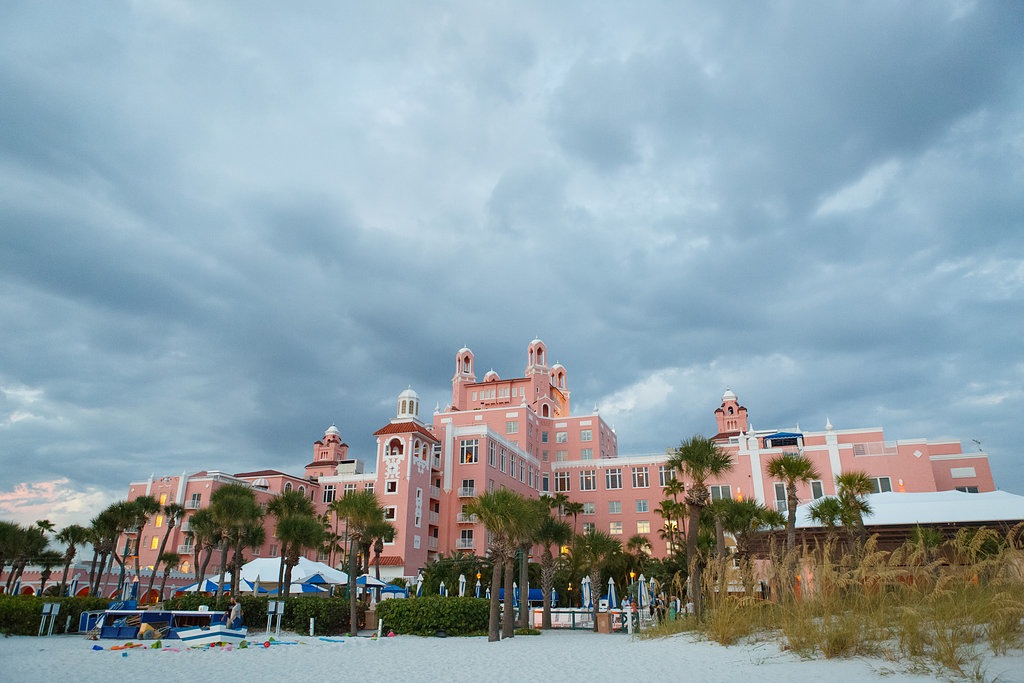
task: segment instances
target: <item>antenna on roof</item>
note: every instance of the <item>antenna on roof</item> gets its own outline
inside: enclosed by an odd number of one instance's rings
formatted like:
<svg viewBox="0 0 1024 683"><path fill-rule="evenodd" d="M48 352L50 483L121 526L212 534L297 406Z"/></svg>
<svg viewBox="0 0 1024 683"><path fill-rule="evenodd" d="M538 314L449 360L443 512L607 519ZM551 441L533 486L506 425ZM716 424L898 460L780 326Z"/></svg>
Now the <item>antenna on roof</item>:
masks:
<svg viewBox="0 0 1024 683"><path fill-rule="evenodd" d="M979 452L984 452L982 448L982 443L980 440L974 439L972 437L972 442L976 444L978 447Z"/></svg>

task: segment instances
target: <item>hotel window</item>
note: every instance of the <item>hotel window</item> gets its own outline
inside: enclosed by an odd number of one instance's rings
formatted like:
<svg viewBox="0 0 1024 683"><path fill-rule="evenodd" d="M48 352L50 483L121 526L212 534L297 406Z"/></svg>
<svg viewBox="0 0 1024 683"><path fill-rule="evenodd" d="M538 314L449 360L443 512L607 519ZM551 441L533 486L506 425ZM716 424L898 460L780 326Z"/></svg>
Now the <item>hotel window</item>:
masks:
<svg viewBox="0 0 1024 683"><path fill-rule="evenodd" d="M622 487L622 483L621 468L609 468L606 472L606 489L610 490L621 489Z"/></svg>
<svg viewBox="0 0 1024 683"><path fill-rule="evenodd" d="M714 485L709 487L712 500L728 499L732 498L730 485Z"/></svg>
<svg viewBox="0 0 1024 683"><path fill-rule="evenodd" d="M596 470L582 470L580 473L580 491L589 491L596 490Z"/></svg>
<svg viewBox="0 0 1024 683"><path fill-rule="evenodd" d="M513 479L517 477L517 458L513 455L510 459L510 463L509 474Z"/></svg>
<svg viewBox="0 0 1024 683"><path fill-rule="evenodd" d="M288 492L292 490L292 486L291 482L286 482L284 486L284 492Z"/></svg>
<svg viewBox="0 0 1024 683"><path fill-rule="evenodd" d="M474 548L474 530L471 528L461 529L458 545L460 548L467 549Z"/></svg>
<svg viewBox="0 0 1024 683"><path fill-rule="evenodd" d="M591 522L583 522L583 534L594 532L596 529L595 523Z"/></svg>
<svg viewBox="0 0 1024 683"><path fill-rule="evenodd" d="M507 451L503 448L501 448L499 454L499 468L502 473L505 473L507 470Z"/></svg>
<svg viewBox="0 0 1024 683"><path fill-rule="evenodd" d="M567 432L556 432L556 443L567 443L568 439L567 436Z"/></svg>
<svg viewBox="0 0 1024 683"><path fill-rule="evenodd" d="M160 496L159 502L161 506L166 505L167 499L167 494L163 492Z"/></svg>
<svg viewBox="0 0 1024 683"><path fill-rule="evenodd" d="M622 506L621 501L609 501L609 514L621 514L622 510Z"/></svg>
<svg viewBox="0 0 1024 683"><path fill-rule="evenodd" d="M659 485L664 488L668 482L676 479L676 471L675 469L665 465L659 465Z"/></svg>
<svg viewBox="0 0 1024 683"><path fill-rule="evenodd" d="M268 556L272 557L276 557L278 552L278 546L275 544L271 544L269 547L268 552Z"/></svg>
<svg viewBox="0 0 1024 683"><path fill-rule="evenodd" d="M189 503L187 507L191 509L199 509L201 505L201 493L192 493Z"/></svg>
<svg viewBox="0 0 1024 683"><path fill-rule="evenodd" d="M496 467L497 461L497 445L493 442L489 442L488 449L488 465L492 467Z"/></svg>
<svg viewBox="0 0 1024 683"><path fill-rule="evenodd" d="M620 521L614 521L610 522L609 529L609 535L621 535L623 532L623 523Z"/></svg>
<svg viewBox="0 0 1024 683"><path fill-rule="evenodd" d="M632 470L633 488L649 488L649 482L648 469L645 467L639 467Z"/></svg>
<svg viewBox="0 0 1024 683"><path fill-rule="evenodd" d="M392 494L397 493L397 481L385 481L385 494Z"/></svg>
<svg viewBox="0 0 1024 683"><path fill-rule="evenodd" d="M151 549L154 550L158 549L159 543L159 537L155 535L154 535L152 539L151 545Z"/></svg>
<svg viewBox="0 0 1024 683"><path fill-rule="evenodd" d="M640 534L646 534L650 533L650 521L637 521L636 525L637 533Z"/></svg>
<svg viewBox="0 0 1024 683"><path fill-rule="evenodd" d="M323 503L330 503L334 501L336 494L336 490L334 485L325 485L323 488Z"/></svg>
<svg viewBox="0 0 1024 683"><path fill-rule="evenodd" d="M163 516L161 515L157 515L155 521L155 527L160 528L163 524Z"/></svg>
<svg viewBox="0 0 1024 683"><path fill-rule="evenodd" d="M568 457L568 450L557 450L555 460L557 462L562 462L567 461Z"/></svg>
<svg viewBox="0 0 1024 683"><path fill-rule="evenodd" d="M545 493L549 492L550 481L548 473L543 473L541 479L541 490Z"/></svg>
<svg viewBox="0 0 1024 683"><path fill-rule="evenodd" d="M375 486L374 482L368 482L364 484L364 491L371 492L375 491L374 490L374 486Z"/></svg>
<svg viewBox="0 0 1024 683"><path fill-rule="evenodd" d="M583 502L583 507L582 514L587 515L592 515L596 514L596 506L594 502Z"/></svg>
<svg viewBox="0 0 1024 683"><path fill-rule="evenodd" d="M636 512L641 513L645 513L649 511L649 505L647 499L637 499L635 504Z"/></svg>
<svg viewBox="0 0 1024 683"><path fill-rule="evenodd" d="M581 460L593 460L593 448L581 448Z"/></svg>
<svg viewBox="0 0 1024 683"><path fill-rule="evenodd" d="M460 462L463 464L475 464L478 460L478 440L475 439L461 441L460 454Z"/></svg>
<svg viewBox="0 0 1024 683"><path fill-rule="evenodd" d="M518 433L518 421L506 421L506 434L514 434Z"/></svg>
<svg viewBox="0 0 1024 683"><path fill-rule="evenodd" d="M392 520L396 519L397 507L395 506L389 506L385 508L384 515L385 519Z"/></svg>
<svg viewBox="0 0 1024 683"><path fill-rule="evenodd" d="M824 496L823 489L823 485L822 481L815 480L810 482L810 486L812 498L814 500L820 499Z"/></svg>
<svg viewBox="0 0 1024 683"><path fill-rule="evenodd" d="M343 495L346 495L350 493L355 492L357 487L355 483L347 483L343 485Z"/></svg>
<svg viewBox="0 0 1024 683"><path fill-rule="evenodd" d="M546 431L542 431L541 434L541 442L544 443L548 443L549 441L549 433Z"/></svg>
<svg viewBox="0 0 1024 683"><path fill-rule="evenodd" d="M463 479L459 494L461 497L475 497L475 479Z"/></svg>
<svg viewBox="0 0 1024 683"><path fill-rule="evenodd" d="M955 490L966 493L979 493L979 486L959 486L954 488Z"/></svg>
<svg viewBox="0 0 1024 683"><path fill-rule="evenodd" d="M570 472L555 472L555 492L566 492L570 491Z"/></svg>
<svg viewBox="0 0 1024 683"><path fill-rule="evenodd" d="M784 483L778 482L774 483L775 507L778 512L788 512L786 487Z"/></svg>
<svg viewBox="0 0 1024 683"><path fill-rule="evenodd" d="M580 440L584 442L592 440L592 429L584 429L586 430L581 430L580 435Z"/></svg>
<svg viewBox="0 0 1024 683"><path fill-rule="evenodd" d="M542 450L542 462L549 462L550 456L549 451L547 450Z"/></svg>
<svg viewBox="0 0 1024 683"><path fill-rule="evenodd" d="M892 489L890 477L876 477L872 479L873 489L873 493L880 493L891 492Z"/></svg>

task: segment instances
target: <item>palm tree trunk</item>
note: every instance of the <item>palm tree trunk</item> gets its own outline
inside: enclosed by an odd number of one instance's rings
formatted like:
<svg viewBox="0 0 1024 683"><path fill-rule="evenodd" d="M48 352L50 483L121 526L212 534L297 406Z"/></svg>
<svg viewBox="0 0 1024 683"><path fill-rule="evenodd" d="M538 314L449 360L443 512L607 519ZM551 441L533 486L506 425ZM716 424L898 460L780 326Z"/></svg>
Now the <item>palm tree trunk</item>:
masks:
<svg viewBox="0 0 1024 683"><path fill-rule="evenodd" d="M159 564L159 558L163 556L167 541L174 526L173 522L170 521L170 517L168 517L168 525L166 529L165 534L160 544L159 548L150 578L145 593L143 593L143 597L149 594L153 587Z"/></svg>
<svg viewBox="0 0 1024 683"><path fill-rule="evenodd" d="M504 565L504 561L502 557L492 552L492 567L490 587L488 642L495 642L500 640L500 620L499 597L501 586L502 569Z"/></svg>
<svg viewBox="0 0 1024 683"><path fill-rule="evenodd" d="M697 550L697 542L701 510L697 505L689 505L689 525L687 537L687 558L689 570L689 589L688 600L693 603L695 616L699 619L703 616L702 586L703 564Z"/></svg>
<svg viewBox="0 0 1024 683"><path fill-rule="evenodd" d="M510 553L505 559L504 568L504 610L502 618L502 638L512 638L515 634L515 611L513 603L514 563L515 555Z"/></svg>

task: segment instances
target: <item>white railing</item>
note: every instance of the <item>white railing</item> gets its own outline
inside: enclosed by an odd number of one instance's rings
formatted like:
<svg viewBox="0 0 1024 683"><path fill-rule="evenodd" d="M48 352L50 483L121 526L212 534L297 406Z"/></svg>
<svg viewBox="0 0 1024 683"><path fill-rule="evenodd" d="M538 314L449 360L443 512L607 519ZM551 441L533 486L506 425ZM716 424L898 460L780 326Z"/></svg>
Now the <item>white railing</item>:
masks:
<svg viewBox="0 0 1024 683"><path fill-rule="evenodd" d="M190 522L187 521L180 523L179 527L180 531L186 533L191 531L191 526Z"/></svg>
<svg viewBox="0 0 1024 683"><path fill-rule="evenodd" d="M184 508L192 510L201 508L201 500L190 500L186 502Z"/></svg>
<svg viewBox="0 0 1024 683"><path fill-rule="evenodd" d="M182 544L177 547L177 554L194 554L194 544Z"/></svg>
<svg viewBox="0 0 1024 683"><path fill-rule="evenodd" d="M431 485L429 489L431 497L436 499L440 499L440 487Z"/></svg>
<svg viewBox="0 0 1024 683"><path fill-rule="evenodd" d="M479 517L475 514L458 513L457 518L457 523L477 523Z"/></svg>
<svg viewBox="0 0 1024 683"><path fill-rule="evenodd" d="M438 546L438 539L432 536L428 538L428 550L437 550Z"/></svg>
<svg viewBox="0 0 1024 683"><path fill-rule="evenodd" d="M456 549L471 549L475 548L475 539L458 539L456 542Z"/></svg>
<svg viewBox="0 0 1024 683"><path fill-rule="evenodd" d="M458 491L459 497L467 498L471 498L476 497L475 487L460 487Z"/></svg>
<svg viewBox="0 0 1024 683"><path fill-rule="evenodd" d="M429 522L435 524L439 523L439 513L432 511L429 514Z"/></svg>

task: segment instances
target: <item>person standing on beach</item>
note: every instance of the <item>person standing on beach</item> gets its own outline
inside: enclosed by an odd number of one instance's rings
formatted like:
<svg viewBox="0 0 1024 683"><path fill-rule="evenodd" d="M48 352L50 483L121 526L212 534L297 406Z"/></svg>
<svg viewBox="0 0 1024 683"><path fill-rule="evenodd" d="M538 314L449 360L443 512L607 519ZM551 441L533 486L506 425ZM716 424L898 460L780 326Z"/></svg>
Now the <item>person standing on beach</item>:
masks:
<svg viewBox="0 0 1024 683"><path fill-rule="evenodd" d="M234 629L241 628L242 624L242 611L240 603L232 596L229 603L230 607L227 620L228 627Z"/></svg>

